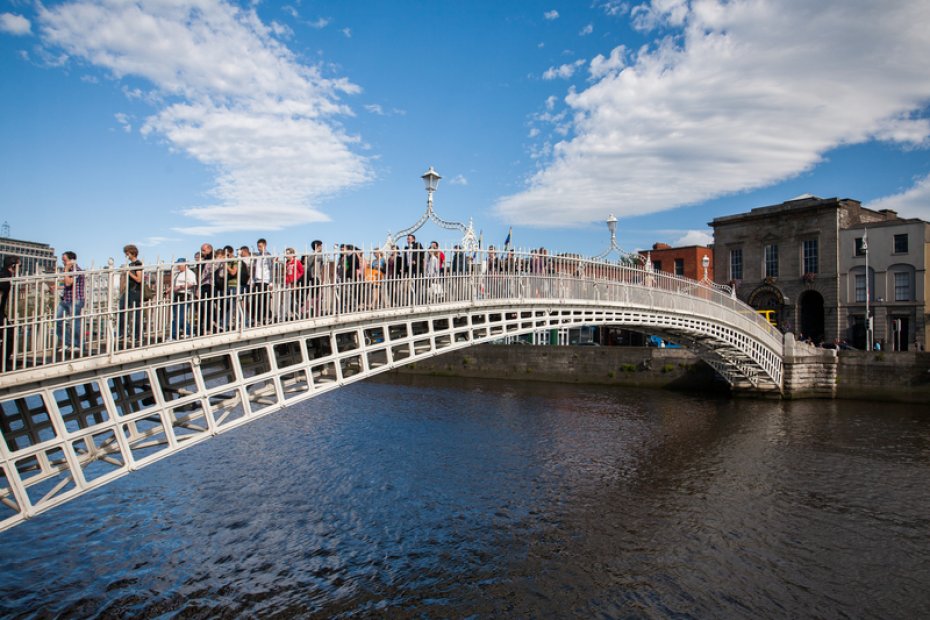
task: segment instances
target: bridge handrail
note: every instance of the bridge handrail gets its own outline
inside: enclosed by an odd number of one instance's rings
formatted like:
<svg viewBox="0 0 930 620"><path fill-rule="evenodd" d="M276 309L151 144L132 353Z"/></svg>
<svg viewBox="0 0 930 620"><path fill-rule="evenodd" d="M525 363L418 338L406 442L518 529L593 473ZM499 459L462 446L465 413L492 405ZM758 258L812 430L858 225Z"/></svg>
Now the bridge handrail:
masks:
<svg viewBox="0 0 930 620"><path fill-rule="evenodd" d="M646 304L650 291L669 293L682 298L698 299L742 317L744 326L780 344L781 334L751 308L731 295L730 288L660 272L646 271L641 267L568 255L550 255L537 252L480 250L473 252L447 248L434 252L401 250L388 257L352 248L340 253L312 254L299 258L307 275L302 281L293 279L286 256L266 256L183 263L164 263L142 266L143 283L138 293L130 292L129 267L71 272L67 275L84 280L84 309L78 316L60 310L64 273L16 277L11 279L6 324L0 327L5 355L0 355L0 372L14 372L91 357L102 357L172 341L254 329L262 325L288 323L388 308L411 308L453 302L524 298L548 299L553 301L622 299L622 291L637 291ZM172 285L183 268L196 274L197 286L189 293L177 293ZM268 284L252 279L248 287L240 286L245 269L253 275L260 259L271 268ZM228 283L235 270L237 286ZM436 268L442 254L445 259L441 268ZM205 278L212 278L214 285L205 285Z"/></svg>

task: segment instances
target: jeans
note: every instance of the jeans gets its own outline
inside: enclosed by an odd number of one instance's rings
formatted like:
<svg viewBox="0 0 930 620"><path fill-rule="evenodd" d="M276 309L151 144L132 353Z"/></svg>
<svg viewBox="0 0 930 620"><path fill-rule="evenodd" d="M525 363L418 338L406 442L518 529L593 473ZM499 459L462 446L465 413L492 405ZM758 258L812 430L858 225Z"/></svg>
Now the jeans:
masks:
<svg viewBox="0 0 930 620"><path fill-rule="evenodd" d="M187 336L191 336L191 327L190 323L192 303L189 296L174 296L174 304L172 308L172 319L171 336L173 340L177 340L180 335Z"/></svg>
<svg viewBox="0 0 930 620"><path fill-rule="evenodd" d="M61 300L58 305L56 312L56 332L58 337L59 345L69 348L81 348L83 343L83 326L81 316L84 305L84 300L70 301Z"/></svg>

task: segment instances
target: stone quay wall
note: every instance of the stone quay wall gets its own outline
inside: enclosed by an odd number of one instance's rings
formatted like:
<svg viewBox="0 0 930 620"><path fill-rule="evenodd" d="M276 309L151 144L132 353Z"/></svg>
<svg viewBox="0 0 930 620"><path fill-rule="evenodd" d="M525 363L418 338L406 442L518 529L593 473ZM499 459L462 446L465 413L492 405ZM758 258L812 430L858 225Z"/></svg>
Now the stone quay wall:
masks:
<svg viewBox="0 0 930 620"><path fill-rule="evenodd" d="M654 388L729 392L729 386L706 364L689 350L637 347L495 345L485 344L444 354L399 368L396 372L418 374L499 379L512 379ZM785 374L786 398L831 398L907 402L923 405L930 411L930 352L897 352L873 353L857 351L832 351L797 344L786 357Z"/></svg>

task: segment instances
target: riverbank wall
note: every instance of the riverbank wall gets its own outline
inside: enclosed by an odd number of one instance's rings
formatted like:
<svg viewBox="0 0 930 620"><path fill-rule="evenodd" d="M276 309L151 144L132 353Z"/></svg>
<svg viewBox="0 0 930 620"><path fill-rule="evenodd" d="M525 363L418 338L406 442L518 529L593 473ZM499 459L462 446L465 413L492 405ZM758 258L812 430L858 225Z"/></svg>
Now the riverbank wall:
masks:
<svg viewBox="0 0 930 620"><path fill-rule="evenodd" d="M499 379L509 379L625 386L664 389L699 390L726 393L730 388L713 369L688 350L638 347L495 345L486 344L447 353L399 368L396 372L405 373ZM922 403L930 409L930 352L896 352L874 353L842 350L835 358L835 390L820 389L796 394L791 398L830 398Z"/></svg>

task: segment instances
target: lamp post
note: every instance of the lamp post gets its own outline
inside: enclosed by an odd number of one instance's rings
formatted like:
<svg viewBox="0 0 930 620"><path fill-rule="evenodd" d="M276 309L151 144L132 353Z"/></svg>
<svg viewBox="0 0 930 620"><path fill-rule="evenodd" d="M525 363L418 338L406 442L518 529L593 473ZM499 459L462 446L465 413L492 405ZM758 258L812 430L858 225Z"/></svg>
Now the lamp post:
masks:
<svg viewBox="0 0 930 620"><path fill-rule="evenodd" d="M462 245L465 250L471 251L477 248L479 244L478 238L474 233L473 226L470 219L467 226L462 223L444 220L437 215L433 209L433 193L437 190L439 181L442 177L431 166L421 177L428 195L427 209L416 223L393 234L389 232L384 247L390 247L396 239L400 239L419 230L425 223L431 220L442 228L449 230L458 230L463 234Z"/></svg>
<svg viewBox="0 0 930 620"><path fill-rule="evenodd" d="M610 235L610 240L611 248L617 248L616 235L617 225L618 219L612 214L610 214L607 219L606 222Z"/></svg>
<svg viewBox="0 0 930 620"><path fill-rule="evenodd" d="M430 166L426 173L421 176L424 182L425 188L428 193L428 211L431 212L433 207L433 193L437 190L439 181L442 177Z"/></svg>
<svg viewBox="0 0 930 620"><path fill-rule="evenodd" d="M702 258L703 274L703 281L709 281L708 274L708 269L710 261L709 257L706 253Z"/></svg>
<svg viewBox="0 0 930 620"><path fill-rule="evenodd" d="M634 260L632 255L627 254L617 243L617 229L618 219L611 213L607 218L605 222L608 228L610 235L610 245L605 251L593 257L596 260L604 260L611 252L616 251L620 256L621 262L625 261L630 262ZM637 255L634 264L638 264L639 260Z"/></svg>
<svg viewBox="0 0 930 620"><path fill-rule="evenodd" d="M870 298L869 265L868 248L867 233L867 229L864 230L861 246L865 256L865 310L866 332L866 350L871 351L873 346L872 341L872 320L870 314Z"/></svg>

